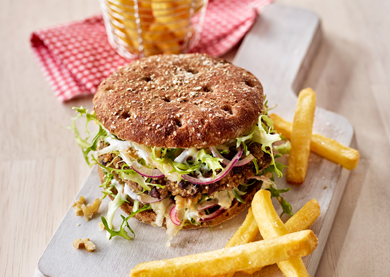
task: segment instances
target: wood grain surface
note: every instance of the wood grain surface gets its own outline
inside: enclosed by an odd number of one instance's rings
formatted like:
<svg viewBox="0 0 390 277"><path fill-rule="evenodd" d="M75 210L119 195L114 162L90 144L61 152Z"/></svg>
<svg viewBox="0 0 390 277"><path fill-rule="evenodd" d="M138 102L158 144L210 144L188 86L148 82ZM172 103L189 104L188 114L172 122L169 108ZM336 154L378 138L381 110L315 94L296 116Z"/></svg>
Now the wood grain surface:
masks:
<svg viewBox="0 0 390 277"><path fill-rule="evenodd" d="M0 122L1 154L0 167L1 205L0 218L2 225L0 255L0 276L33 276L37 261L90 170L84 163L79 149L75 147L72 134L61 126L69 126L69 118L74 114L70 107L82 105L91 108L90 97L61 104L55 99L36 62L29 45L29 36L33 30L85 17L97 13L99 9L97 1L93 0L78 1L74 0L20 1L3 0L0 12L0 52L0 104L2 115ZM390 112L388 107L390 103L390 34L390 19L387 14L390 7L389 1L339 0L317 1L301 0L291 1L284 0L276 2L304 7L314 11L321 17L324 35L319 52L303 84L316 90L318 106L340 114L347 118L355 128L356 144L361 153L361 163L351 174L317 272L317 276L387 276L390 269L390 240L388 236L390 213L387 202L390 196ZM233 51L226 57L234 57Z"/></svg>

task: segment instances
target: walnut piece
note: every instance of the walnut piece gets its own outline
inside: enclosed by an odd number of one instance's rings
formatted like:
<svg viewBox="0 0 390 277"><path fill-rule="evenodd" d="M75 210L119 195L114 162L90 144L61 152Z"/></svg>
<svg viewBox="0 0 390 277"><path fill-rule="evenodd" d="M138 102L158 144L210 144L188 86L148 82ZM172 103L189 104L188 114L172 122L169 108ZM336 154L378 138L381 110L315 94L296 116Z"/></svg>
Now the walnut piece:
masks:
<svg viewBox="0 0 390 277"><path fill-rule="evenodd" d="M93 252L96 248L95 244L88 238L85 238L81 239L77 239L71 244L77 249L81 249L79 248L83 247L89 252Z"/></svg>
<svg viewBox="0 0 390 277"><path fill-rule="evenodd" d="M190 208L195 204L198 202L201 197L201 194L198 194L196 197L192 198L183 198L179 195L176 195L175 197L176 209L178 210L184 208Z"/></svg>
<svg viewBox="0 0 390 277"><path fill-rule="evenodd" d="M79 200L76 200L73 205L74 210L77 216L83 216L83 214L85 218L88 222L91 218L92 220L93 215L97 213L101 204L101 200L99 198L95 199L93 203L85 205L85 198L82 196L80 196Z"/></svg>
<svg viewBox="0 0 390 277"><path fill-rule="evenodd" d="M85 202L85 198L82 196L80 196L79 200L77 200L73 203L73 207L75 212L77 216L83 216L83 212L81 207Z"/></svg>

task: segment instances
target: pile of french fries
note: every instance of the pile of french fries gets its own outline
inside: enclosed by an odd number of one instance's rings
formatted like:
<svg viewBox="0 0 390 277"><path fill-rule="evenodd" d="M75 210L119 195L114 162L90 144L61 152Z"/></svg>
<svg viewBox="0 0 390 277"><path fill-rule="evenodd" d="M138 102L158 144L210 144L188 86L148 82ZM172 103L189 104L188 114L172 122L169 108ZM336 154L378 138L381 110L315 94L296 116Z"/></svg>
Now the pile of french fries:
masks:
<svg viewBox="0 0 390 277"><path fill-rule="evenodd" d="M314 115L316 104L316 97L315 93L312 89L308 88L301 91L299 95L293 123L287 121L275 114L271 114L270 117L273 121L275 130L291 141L291 149L289 157L289 162L287 172L287 182L297 184L301 184L304 182L307 172L310 151L311 151L335 163L339 164L349 170L355 169L359 161L359 151L345 146L336 141L318 134L312 134Z"/></svg>
<svg viewBox="0 0 390 277"><path fill-rule="evenodd" d="M270 191L262 189L255 195L245 221L233 236L224 249L165 260L142 263L133 268L129 276L159 276L163 277L170 276L232 276L239 270L251 274L268 265L277 263L278 266L286 276L309 276L301 258L312 253L318 244L317 238L311 230L307 230L314 222L320 214L320 208L316 200L310 201L284 224L281 221L272 204ZM264 240L254 242L259 231Z"/></svg>
<svg viewBox="0 0 390 277"><path fill-rule="evenodd" d="M188 47L194 37L195 31L191 19L201 10L204 5L204 0L140 0L136 1L130 0L100 0L105 17L106 25L110 24L111 35L109 35L117 46L127 49L130 53L139 55L141 50L144 56L166 53L167 54L176 54L181 53Z"/></svg>

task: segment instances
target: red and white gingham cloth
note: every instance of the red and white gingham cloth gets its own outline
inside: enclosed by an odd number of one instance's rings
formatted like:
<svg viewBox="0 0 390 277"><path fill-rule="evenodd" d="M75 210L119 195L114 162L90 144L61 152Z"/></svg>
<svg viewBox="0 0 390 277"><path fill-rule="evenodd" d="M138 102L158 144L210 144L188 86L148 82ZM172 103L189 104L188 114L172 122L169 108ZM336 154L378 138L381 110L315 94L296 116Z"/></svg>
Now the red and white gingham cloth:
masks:
<svg viewBox="0 0 390 277"><path fill-rule="evenodd" d="M80 21L66 24L34 32L31 37L31 44L43 71L57 98L61 101L66 101L78 96L87 95L95 93L99 84L107 77L121 66L128 64L131 60L120 57L109 44L102 17L99 15ZM239 42L254 23L257 13L266 5L272 2L272 0L210 0L207 8L206 15L200 42L192 52L206 53L216 57L225 53Z"/></svg>

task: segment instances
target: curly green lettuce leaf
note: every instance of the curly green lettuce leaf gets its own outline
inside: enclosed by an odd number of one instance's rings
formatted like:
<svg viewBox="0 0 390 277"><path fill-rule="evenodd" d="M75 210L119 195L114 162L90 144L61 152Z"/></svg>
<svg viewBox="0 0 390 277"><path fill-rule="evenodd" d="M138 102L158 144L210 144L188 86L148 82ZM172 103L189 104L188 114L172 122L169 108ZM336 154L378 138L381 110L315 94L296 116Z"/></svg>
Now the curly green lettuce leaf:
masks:
<svg viewBox="0 0 390 277"><path fill-rule="evenodd" d="M287 214L291 216L293 215L292 210L292 206L279 194L287 192L291 189L290 188L280 189L275 188L274 186L270 185L269 188L267 188L271 193L271 197L275 197L277 199L281 206L283 211L280 216L284 215L282 214Z"/></svg>
<svg viewBox="0 0 390 277"><path fill-rule="evenodd" d="M133 217L137 214L143 211L151 209L151 205L145 205L141 208L136 209L138 210L132 212L128 217L123 217L125 216L121 215L122 221L119 231L115 231L112 227L110 228L108 223L104 217L102 215L101 218L102 222L105 227L105 228L110 235L109 239L111 240L111 238L116 236L120 236L128 240L130 240L134 238L135 237L135 233L134 232L129 225L128 220ZM130 237L125 229L125 228L129 228L128 229L133 235L133 237Z"/></svg>
<svg viewBox="0 0 390 277"><path fill-rule="evenodd" d="M115 198L115 194L112 192L112 188L114 188L114 187L111 183L114 177L112 173L107 172L104 170L103 172L105 176L105 179L103 183L98 187L102 187L105 189L102 191L103 195L101 198L101 200L102 200L108 196L106 195L109 195Z"/></svg>
<svg viewBox="0 0 390 277"><path fill-rule="evenodd" d="M77 143L81 148L83 153L84 158L89 166L93 165L90 160L89 155L91 151L96 151L99 138L104 138L108 136L109 132L107 131L96 117L95 112L88 113L86 109L82 107L79 108L73 107L73 109L76 109L76 116L72 118L72 124L69 128L75 133L75 139ZM85 131L87 134L87 138L82 138L76 126L76 120L85 116L86 120ZM99 130L90 143L89 141L91 135L88 129L88 125L92 120L99 125Z"/></svg>
<svg viewBox="0 0 390 277"><path fill-rule="evenodd" d="M248 156L250 154L250 150L249 152L248 149L246 142L247 140L251 140L253 136L253 132L249 134L248 135L236 138L236 148L238 148L241 144L243 147L243 151L246 156Z"/></svg>
<svg viewBox="0 0 390 277"><path fill-rule="evenodd" d="M152 147L152 159L156 162L160 163L165 168L169 168L169 173L176 173L179 177L179 181L182 175L189 174L200 171L200 169L204 169L206 171L213 171L213 177L215 177L218 169L224 169L220 163L220 159L216 158L209 154L203 149L196 151L196 155L189 157L190 159L184 161L183 163L175 162L176 154L177 149L173 149L161 148L161 150L157 150L157 147ZM157 157L156 151L159 151L160 151L159 156L161 157Z"/></svg>
<svg viewBox="0 0 390 277"><path fill-rule="evenodd" d="M291 149L291 144L289 140L288 139L285 143L274 147L274 149L278 151L281 154L289 154L289 153Z"/></svg>
<svg viewBox="0 0 390 277"><path fill-rule="evenodd" d="M242 199L241 195L245 195L247 193L239 191L237 188L233 188L232 191L234 195L234 196L238 202L245 204L246 202Z"/></svg>
<svg viewBox="0 0 390 277"><path fill-rule="evenodd" d="M257 164L257 159L254 157L252 161L255 167L255 174L258 175L259 171L258 162Z"/></svg>
<svg viewBox="0 0 390 277"><path fill-rule="evenodd" d="M283 164L276 161L275 160L275 164L271 164L267 167L265 168L261 171L261 175L267 176L267 173L271 173L271 175L270 179L273 181L275 181L275 179L276 169L281 172L282 172L285 167L287 167L287 166ZM276 154L275 159L279 157Z"/></svg>
<svg viewBox="0 0 390 277"><path fill-rule="evenodd" d="M128 180L130 180L137 183L138 184L145 190L143 191L151 191L151 189L145 181L144 177L143 177L134 171L133 172L129 174L124 172L121 173L122 178Z"/></svg>
<svg viewBox="0 0 390 277"><path fill-rule="evenodd" d="M258 125L255 126L252 135L252 141L260 143L262 151L269 154L272 160L271 165L273 165L276 173L279 177L283 177L282 171L277 167L273 151L273 143L281 140L280 135L276 133L274 133L272 120L268 116L260 115ZM263 123L263 119L264 120L266 124Z"/></svg>
<svg viewBox="0 0 390 277"><path fill-rule="evenodd" d="M220 162L223 160L210 155L206 153L205 149L201 149L198 153L196 157L198 161L205 164L206 166L206 171L212 170L213 174L213 178L215 178L217 174L217 170L222 170L223 168Z"/></svg>
<svg viewBox="0 0 390 277"><path fill-rule="evenodd" d="M122 221L123 219L120 229L117 231L116 231L112 228L109 227L107 222L105 218L102 216L101 215L101 220L107 232L110 234L109 239L110 241L111 239L111 238L116 236L120 236L128 240L130 240L134 238L135 237L135 233L134 232L131 228L123 215L121 215ZM130 237L125 229L126 227L133 233L133 237Z"/></svg>

